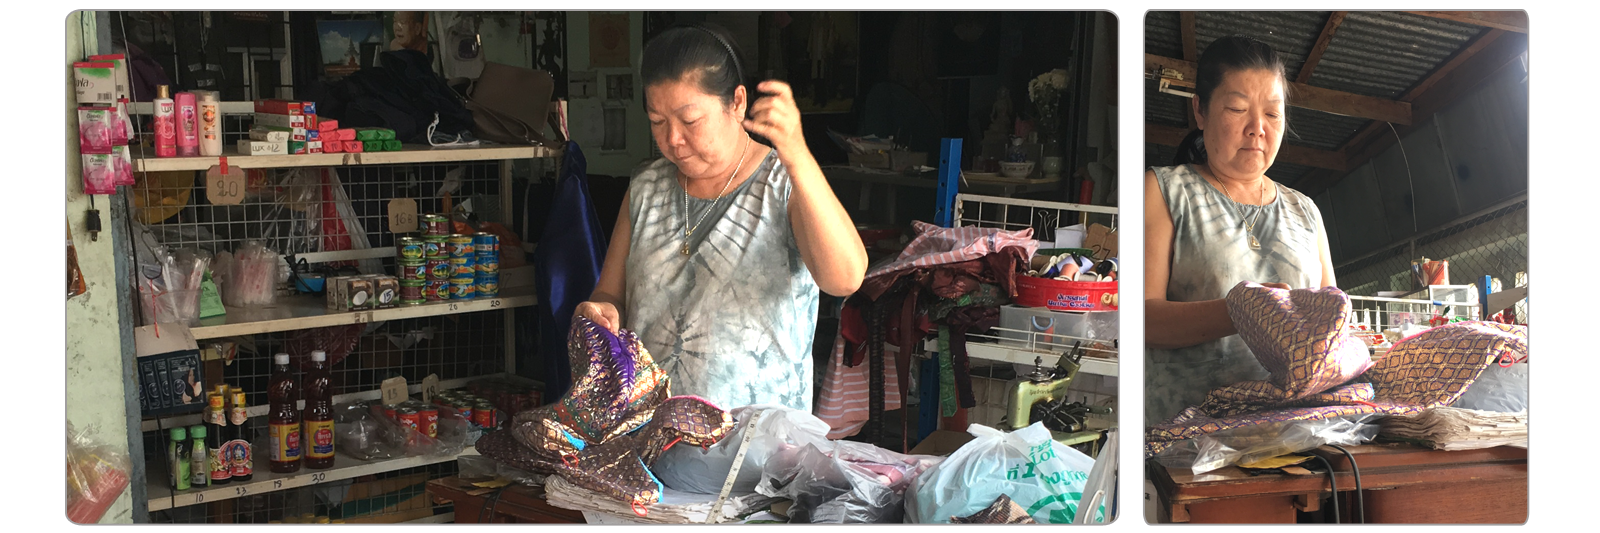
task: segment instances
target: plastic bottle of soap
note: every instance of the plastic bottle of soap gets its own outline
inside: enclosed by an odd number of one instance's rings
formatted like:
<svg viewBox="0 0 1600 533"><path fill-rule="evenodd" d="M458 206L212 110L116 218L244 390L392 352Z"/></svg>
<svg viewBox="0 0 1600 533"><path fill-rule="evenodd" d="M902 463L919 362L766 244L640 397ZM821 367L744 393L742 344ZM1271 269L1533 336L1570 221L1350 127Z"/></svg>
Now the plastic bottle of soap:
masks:
<svg viewBox="0 0 1600 533"><path fill-rule="evenodd" d="M175 97L177 125L177 134L176 143L178 157L194 157L199 155L199 128L197 111L197 99L195 93L189 92L179 92Z"/></svg>
<svg viewBox="0 0 1600 533"><path fill-rule="evenodd" d="M220 104L218 94L213 91L199 91L198 96L198 113L197 120L200 137L199 151L201 156L222 156L222 121Z"/></svg>
<svg viewBox="0 0 1600 533"><path fill-rule="evenodd" d="M156 153L157 157L177 157L177 131L176 108L174 100L170 97L169 88L165 84L157 87L157 98L153 99L154 115L154 126Z"/></svg>

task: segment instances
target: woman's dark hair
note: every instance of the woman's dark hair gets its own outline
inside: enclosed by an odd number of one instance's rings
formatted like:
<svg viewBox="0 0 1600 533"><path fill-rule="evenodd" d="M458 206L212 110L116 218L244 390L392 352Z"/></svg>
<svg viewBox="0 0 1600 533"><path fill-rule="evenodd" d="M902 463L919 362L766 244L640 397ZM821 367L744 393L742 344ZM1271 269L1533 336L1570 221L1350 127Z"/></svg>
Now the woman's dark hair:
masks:
<svg viewBox="0 0 1600 533"><path fill-rule="evenodd" d="M692 25L677 25L663 31L645 45L640 62L640 79L644 88L658 83L676 81L691 73L699 73L699 87L704 93L720 97L725 106L732 105L737 88L744 84L740 51L731 34L720 26L710 23L700 23Z"/></svg>
<svg viewBox="0 0 1600 533"><path fill-rule="evenodd" d="M1290 89L1286 75L1286 65L1280 57L1268 44L1252 38L1235 35L1218 39L1210 44L1201 55L1197 68L1196 95L1200 109L1207 109L1215 90L1229 73L1244 70L1266 70L1275 74L1283 83L1286 98ZM1202 131L1197 129L1190 132L1179 145L1173 164L1205 163L1207 158L1203 143Z"/></svg>

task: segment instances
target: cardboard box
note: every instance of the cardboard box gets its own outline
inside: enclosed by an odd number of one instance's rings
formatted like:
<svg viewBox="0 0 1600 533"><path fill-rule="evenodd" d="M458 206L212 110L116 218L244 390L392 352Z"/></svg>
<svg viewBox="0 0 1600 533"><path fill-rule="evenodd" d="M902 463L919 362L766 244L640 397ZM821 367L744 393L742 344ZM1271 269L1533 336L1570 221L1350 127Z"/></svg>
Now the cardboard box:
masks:
<svg viewBox="0 0 1600 533"><path fill-rule="evenodd" d="M265 126L283 128L299 128L304 129L307 123L305 115L289 115L266 113L256 113L254 116L254 126Z"/></svg>
<svg viewBox="0 0 1600 533"><path fill-rule="evenodd" d="M1118 243L1117 232L1102 224L1093 224L1089 227L1083 242L1083 248L1093 250L1095 260L1102 260L1118 256Z"/></svg>
<svg viewBox="0 0 1600 533"><path fill-rule="evenodd" d="M303 102L274 99L264 99L254 101L254 111L259 114L296 115L303 115Z"/></svg>
<svg viewBox="0 0 1600 533"><path fill-rule="evenodd" d="M296 130L288 128L255 127L251 129L249 133L250 140L259 141L285 143L291 140L297 140L292 137Z"/></svg>
<svg viewBox="0 0 1600 533"><path fill-rule="evenodd" d="M425 489L430 474L422 473L388 479L372 480L368 477L360 478L346 490L344 499L339 506L340 512L338 519L350 524L361 523L399 523L432 516L434 512L432 502Z"/></svg>
<svg viewBox="0 0 1600 533"><path fill-rule="evenodd" d="M287 143L266 141L248 140L240 139L237 145L239 155L248 155L252 156L263 155L285 155L287 152Z"/></svg>
<svg viewBox="0 0 1600 533"><path fill-rule="evenodd" d="M975 439L970 433L945 430L935 430L926 438L911 449L909 453L913 455L947 456L954 452L967 443Z"/></svg>
<svg viewBox="0 0 1600 533"><path fill-rule="evenodd" d="M891 169L891 163L890 154L883 152L876 152L865 154L852 153L848 154L848 161L850 166L857 167L884 169Z"/></svg>

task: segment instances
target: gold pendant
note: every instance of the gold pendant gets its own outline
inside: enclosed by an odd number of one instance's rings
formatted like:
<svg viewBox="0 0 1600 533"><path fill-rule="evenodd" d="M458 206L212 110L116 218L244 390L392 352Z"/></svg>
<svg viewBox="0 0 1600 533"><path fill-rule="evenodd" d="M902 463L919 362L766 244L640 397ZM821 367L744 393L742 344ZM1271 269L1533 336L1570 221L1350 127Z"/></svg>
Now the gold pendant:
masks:
<svg viewBox="0 0 1600 533"><path fill-rule="evenodd" d="M690 255L689 243L685 242L681 249L681 254L686 256Z"/></svg>
<svg viewBox="0 0 1600 533"><path fill-rule="evenodd" d="M1253 234L1249 236L1249 247L1253 250L1260 250L1261 248L1260 242L1256 238Z"/></svg>

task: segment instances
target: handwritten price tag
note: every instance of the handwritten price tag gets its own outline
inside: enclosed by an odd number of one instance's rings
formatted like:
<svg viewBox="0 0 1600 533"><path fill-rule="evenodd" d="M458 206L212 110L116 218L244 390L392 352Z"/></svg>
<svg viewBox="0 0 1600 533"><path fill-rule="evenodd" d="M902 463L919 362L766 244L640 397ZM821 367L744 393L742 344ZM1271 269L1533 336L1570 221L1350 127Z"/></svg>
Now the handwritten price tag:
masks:
<svg viewBox="0 0 1600 533"><path fill-rule="evenodd" d="M207 200L214 205L237 205L243 202L246 189L246 173L242 169L232 168L225 171L219 166L212 166L207 172L205 179Z"/></svg>
<svg viewBox="0 0 1600 533"><path fill-rule="evenodd" d="M439 377L435 374L431 374L423 379L421 387L422 402L431 402L433 398L437 393L439 388Z"/></svg>
<svg viewBox="0 0 1600 533"><path fill-rule="evenodd" d="M414 199L397 198L389 202L388 209L389 226L391 233L401 234L414 232L418 230L418 204Z"/></svg>
<svg viewBox="0 0 1600 533"><path fill-rule="evenodd" d="M386 405L394 405L402 402L407 399L407 383L404 377L395 377L384 380L381 386L382 402Z"/></svg>

